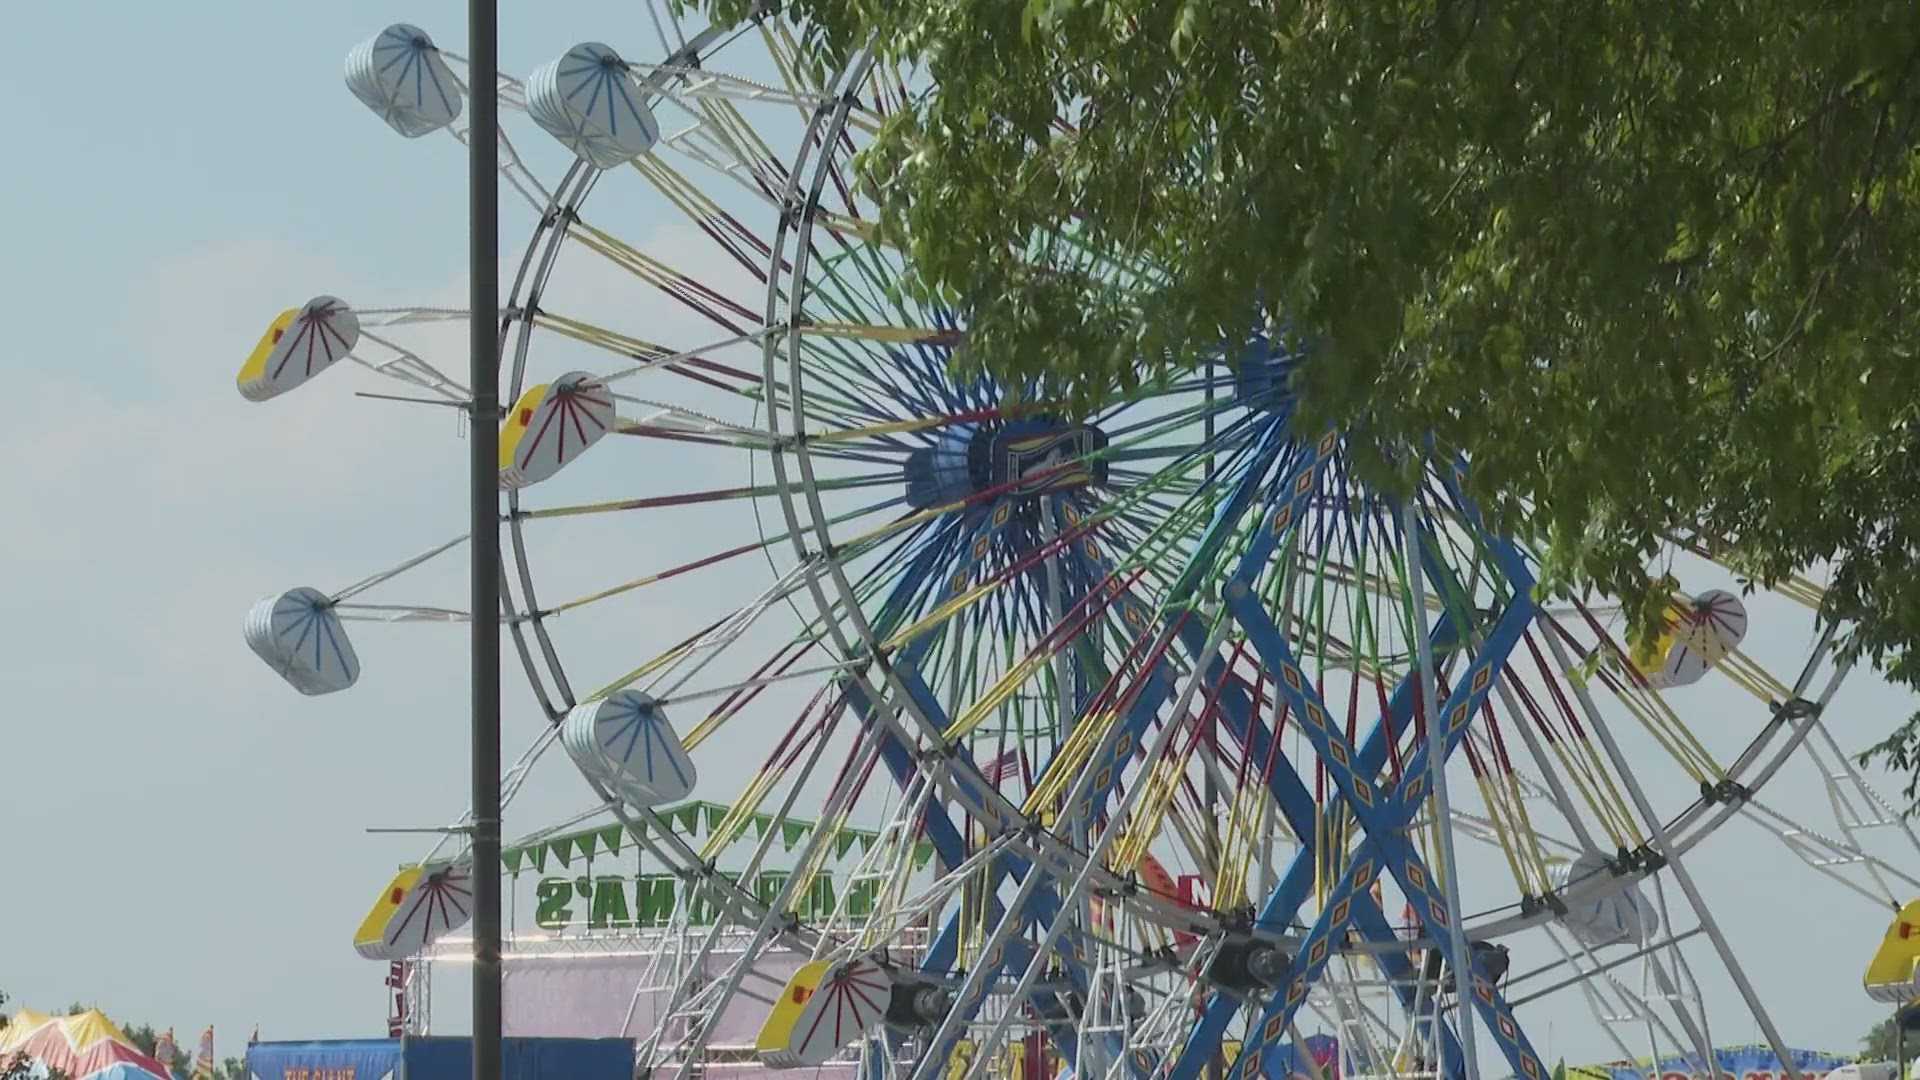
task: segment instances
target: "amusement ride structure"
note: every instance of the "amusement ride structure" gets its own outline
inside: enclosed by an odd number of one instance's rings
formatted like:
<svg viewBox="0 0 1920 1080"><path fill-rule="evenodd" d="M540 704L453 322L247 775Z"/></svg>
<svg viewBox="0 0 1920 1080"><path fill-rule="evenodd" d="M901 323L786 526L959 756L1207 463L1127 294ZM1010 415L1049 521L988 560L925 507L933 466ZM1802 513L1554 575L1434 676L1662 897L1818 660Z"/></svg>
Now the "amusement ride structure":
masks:
<svg viewBox="0 0 1920 1080"><path fill-rule="evenodd" d="M1775 1049L1781 1039L1687 865L1737 817L1759 826L1884 911L1920 895L1920 879L1871 851L1871 828L1916 857L1916 837L1856 771L1828 726L1848 666L1813 617L1821 592L1805 577L1757 590L1706 536L1675 536L1663 558L1681 583L1661 641L1627 643L1617 607L1536 597L1536 554L1485 519L1464 492L1469 461L1437 459L1406 498L1367 485L1337 432L1302 426L1288 376L1305 345L1271 312L1208 361L1071 416L1050 407L1049 389L954 375L965 314L902 294L902 254L883 243L854 159L925 78L864 53L829 67L773 6L725 26L655 3L637 41L576 46L519 81L501 79L500 171L533 217L502 303L501 614L542 715L508 718L529 745L503 778L510 799L542 759L571 762L591 806L506 846L507 871L540 870L536 920L509 944L509 1013L515 966L634 956L601 1034L631 1034L656 1077L801 1066L866 1076L1092 1075L1180 1080L1343 1069L1347 1075L1544 1077L1550 1069L1524 1020L1537 999L1582 1000L1625 1056L1712 1055L1711 1025L1682 941L1717 959ZM317 296L276 318L237 380L261 406L351 364L386 378L386 396L461 407L470 391L430 362L432 333L466 311ZM462 535L343 588L292 588L263 600L247 619L246 640L288 683L309 696L348 690L359 676L362 622L462 622L467 613L406 596L408 583ZM430 971L459 957L475 866L456 828L388 885L354 940L362 955L392 964L410 1027L428 1023ZM348 88L402 138L467 137L463 62L419 28L395 24L349 53ZM1813 828L1772 807L1768 787L1788 768L1827 787L1834 818ZM1147 274L1061 235L1084 272L1124 285ZM625 852L653 869L607 886L569 863ZM602 318L565 286L573 272L616 284Z"/></svg>

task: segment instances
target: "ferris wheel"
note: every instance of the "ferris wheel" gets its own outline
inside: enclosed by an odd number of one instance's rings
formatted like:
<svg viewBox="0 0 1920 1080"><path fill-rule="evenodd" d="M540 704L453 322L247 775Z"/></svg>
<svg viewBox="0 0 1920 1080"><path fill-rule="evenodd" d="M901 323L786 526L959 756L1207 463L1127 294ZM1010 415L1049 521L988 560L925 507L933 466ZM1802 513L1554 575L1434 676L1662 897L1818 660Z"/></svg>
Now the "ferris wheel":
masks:
<svg viewBox="0 0 1920 1080"><path fill-rule="evenodd" d="M1405 499L1367 486L1337 432L1304 428L1288 380L1306 346L1268 311L1193 372L1155 378L1080 415L1053 408L1051 388L954 375L966 316L902 293L902 254L881 239L854 159L924 88L924 75L865 55L830 69L777 12L713 26L658 2L634 41L580 44L519 81L502 79L501 168L531 218L503 313L502 613L541 715L519 718L528 749L504 779L509 800L541 761L568 762L591 805L508 846L510 860L558 836L609 834L679 880L675 904L649 938L660 960L625 1020L649 1067L693 1076L732 1052L770 1068L840 1066L868 1076L1104 1075L1179 1079L1317 1070L1310 1031L1336 1039L1348 1075L1546 1075L1525 1022L1534 1001L1584 1001L1628 1058L1648 1048L1710 1055L1711 1025L1682 941L1704 939L1777 1049L1779 1036L1687 864L1733 818L1748 818L1869 901L1897 906L1920 894L1920 843L1850 764L1827 721L1848 666L1813 628L1820 588L1805 577L1757 591L1708 536L1674 537L1663 557L1682 583L1660 641L1627 643L1615 607L1535 598L1535 554L1488 523L1465 493L1466 461L1438 461ZM467 312L319 295L275 318L236 381L261 408L344 365L373 373L405 400L464 405L469 391L432 364L431 330ZM340 588L288 587L257 604L244 628L253 651L302 694L331 695L359 680L362 623L461 622L465 612L408 594L409 581L465 540L455 536ZM348 87L401 137L464 139L464 65L420 28L397 23L350 52ZM354 939L368 958L398 962L445 945L466 920L473 865L451 838L388 883ZM1816 771L1834 801L1834 820L1811 828L1772 806L1768 786L1788 768ZM1079 270L1122 287L1152 272L1059 236ZM829 864L858 850L841 890L819 888ZM1898 865L1860 839L1871 828L1905 848ZM737 1047L718 1035L745 1016L757 1032Z"/></svg>

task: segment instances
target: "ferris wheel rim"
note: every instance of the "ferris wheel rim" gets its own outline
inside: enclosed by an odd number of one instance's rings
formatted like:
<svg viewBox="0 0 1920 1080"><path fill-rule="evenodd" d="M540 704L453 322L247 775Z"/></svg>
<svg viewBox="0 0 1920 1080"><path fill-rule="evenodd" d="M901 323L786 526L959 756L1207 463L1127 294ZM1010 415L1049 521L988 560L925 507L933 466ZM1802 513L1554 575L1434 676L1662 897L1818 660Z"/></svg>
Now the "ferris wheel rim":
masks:
<svg viewBox="0 0 1920 1080"><path fill-rule="evenodd" d="M502 314L503 329L512 328L509 400L516 400L525 388L536 323L533 317L568 239L567 223L578 217L602 174L577 159L569 167L523 249L521 263ZM519 488L505 492L506 520L519 590L513 588L503 559L503 605L525 674L552 726L579 703L538 601ZM674 834L654 809L631 810L595 777L580 775L634 840L667 865L691 872L707 867L697 852ZM720 874L702 876L704 886L726 896L721 915L750 914L757 929L776 928L776 936L798 947L812 949L819 935L804 924L780 919L772 906ZM709 26L687 40L656 67L649 81L660 81L662 71L681 79L707 47L741 27L759 24L770 13L766 4L759 4L736 26ZM660 837L672 837L672 856L653 842ZM502 340L503 367L509 345ZM732 925L749 925L743 918ZM526 641L528 627L534 640Z"/></svg>
<svg viewBox="0 0 1920 1080"><path fill-rule="evenodd" d="M576 158L556 187L547 207L523 249L521 265L502 311L503 329L518 321L513 337L508 401L516 401L524 390L535 325L533 314L547 287L569 234L567 224L576 219L602 174ZM538 601L521 511L521 490L513 489L506 492L506 522L525 619L515 611L513 589L503 589L502 602L528 680L550 723L555 723L578 701ZM735 26L709 25L674 48L644 79L657 94L663 83L682 79L696 67L708 47L740 29L760 24L773 11L769 4L758 1ZM529 626L553 687L551 696L526 642L523 622ZM502 355L503 367L507 345L502 335ZM502 560L503 585L508 572ZM529 279L529 266L537 266Z"/></svg>

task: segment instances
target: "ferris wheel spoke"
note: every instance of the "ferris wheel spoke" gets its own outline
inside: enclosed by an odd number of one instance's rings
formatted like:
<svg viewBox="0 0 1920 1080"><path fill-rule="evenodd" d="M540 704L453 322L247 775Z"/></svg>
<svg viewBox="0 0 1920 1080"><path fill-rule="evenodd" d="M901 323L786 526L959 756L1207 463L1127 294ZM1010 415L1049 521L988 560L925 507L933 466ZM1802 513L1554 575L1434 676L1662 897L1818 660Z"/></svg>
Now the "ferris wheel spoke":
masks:
<svg viewBox="0 0 1920 1080"><path fill-rule="evenodd" d="M756 280L764 282L767 273L766 258L770 253L765 240L746 225L739 216L707 195L704 190L666 162L655 156L635 160L632 164L652 186L743 270Z"/></svg>
<svg viewBox="0 0 1920 1080"><path fill-rule="evenodd" d="M545 609L542 614L546 616L557 615L624 594L752 553L766 550L789 539L788 535L783 533L729 548L634 579ZM847 519L865 514L864 510L843 516Z"/></svg>
<svg viewBox="0 0 1920 1080"><path fill-rule="evenodd" d="M530 315L534 325L617 355L623 359L641 361L638 367L625 369L604 381L659 369L697 382L729 394L751 398L758 392L757 377L737 368L710 359L700 354L714 350L712 345L685 352L680 352L589 323L540 309ZM732 335L719 344L728 345L758 340L759 334Z"/></svg>
<svg viewBox="0 0 1920 1080"><path fill-rule="evenodd" d="M753 144L751 130L741 120L737 111L727 102L711 99L695 103L688 111L696 119L693 125L666 138L665 143L753 198L763 201L768 208L776 208L778 192L784 189L786 181L784 168L764 146ZM765 275L765 265L751 269L757 275Z"/></svg>
<svg viewBox="0 0 1920 1080"><path fill-rule="evenodd" d="M776 485L764 484L754 486L710 489L667 495L660 495L573 505L523 509L515 514L522 520L542 520L706 504L716 502L769 498L780 493ZM840 477L822 481L822 487L831 490L868 488L897 483L897 477L889 472L862 476Z"/></svg>
<svg viewBox="0 0 1920 1080"><path fill-rule="evenodd" d="M758 330L761 320L754 311L689 275L673 269L663 262L641 252L610 234L576 217L567 220L566 230L569 237L720 327L728 336L745 336Z"/></svg>
<svg viewBox="0 0 1920 1080"><path fill-rule="evenodd" d="M871 346L851 336L817 332L809 325L792 329L793 341L812 364L800 402L806 405L810 420L823 403L833 405L833 412L849 418L844 426L857 426L862 422L850 418L865 417L870 421L911 421L978 407L949 399L939 399L917 391L912 379L901 371L905 366L892 363L908 353L888 348L881 357L870 356ZM784 382L779 388L791 392ZM814 387L822 383L827 392Z"/></svg>

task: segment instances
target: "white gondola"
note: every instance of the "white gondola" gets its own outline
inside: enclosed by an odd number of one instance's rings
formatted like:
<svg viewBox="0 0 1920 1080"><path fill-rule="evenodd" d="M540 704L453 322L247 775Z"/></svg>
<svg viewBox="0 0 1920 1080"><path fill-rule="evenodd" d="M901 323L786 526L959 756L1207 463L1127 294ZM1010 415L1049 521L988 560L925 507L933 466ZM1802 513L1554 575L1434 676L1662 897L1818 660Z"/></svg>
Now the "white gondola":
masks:
<svg viewBox="0 0 1920 1080"><path fill-rule="evenodd" d="M362 328L358 317L344 301L330 296L319 296L299 308L282 312L270 325L249 356L235 381L241 395L251 401L266 401L305 384L349 354L359 342Z"/></svg>
<svg viewBox="0 0 1920 1080"><path fill-rule="evenodd" d="M474 905L471 869L458 864L438 867L414 866L405 868L396 875L368 913L355 936L355 949L365 958L377 960L401 960L415 955L470 920Z"/></svg>
<svg viewBox="0 0 1920 1080"><path fill-rule="evenodd" d="M577 45L559 58L535 70L528 80L526 96L530 118L584 162L600 170L615 168L649 152L659 139L659 126L641 90L630 76L628 66L612 48L596 42Z"/></svg>
<svg viewBox="0 0 1920 1080"><path fill-rule="evenodd" d="M657 700L638 690L624 690L574 707L564 720L561 741L582 772L597 780L634 808L651 808L678 802L690 796L697 780L696 768Z"/></svg>
<svg viewBox="0 0 1920 1080"><path fill-rule="evenodd" d="M772 1069L818 1068L883 1021L892 992L892 981L879 963L864 957L835 964L821 971L803 969L792 978L761 1033L758 1049L761 1063Z"/></svg>
<svg viewBox="0 0 1920 1080"><path fill-rule="evenodd" d="M500 442L500 489L520 489L549 479L604 437L613 428L618 414L612 392L599 377L578 370L525 390L503 427Z"/></svg>
<svg viewBox="0 0 1920 1080"><path fill-rule="evenodd" d="M1667 631L1646 655L1636 657L1636 662L1649 687L1658 690L1694 684L1733 652L1743 640L1748 626L1748 614L1741 599L1733 593L1715 589L1690 599L1682 597L1678 602L1680 611Z"/></svg>
<svg viewBox="0 0 1920 1080"><path fill-rule="evenodd" d="M447 62L426 32L408 24L395 24L350 50L345 65L346 84L355 96L403 137L416 138L451 125L462 109L462 89Z"/></svg>
<svg viewBox="0 0 1920 1080"><path fill-rule="evenodd" d="M1572 861L1551 866L1548 879L1557 893L1577 885L1584 890L1579 897L1568 902L1566 911L1558 919L1574 937L1589 949L1624 943L1639 945L1651 939L1659 925L1658 914L1633 882L1615 880L1607 857L1597 852L1586 852Z"/></svg>
<svg viewBox="0 0 1920 1080"><path fill-rule="evenodd" d="M302 693L314 696L345 690L356 682L360 671L357 657L329 597L315 588L299 587L257 602L247 617L244 634L248 646L278 674Z"/></svg>

